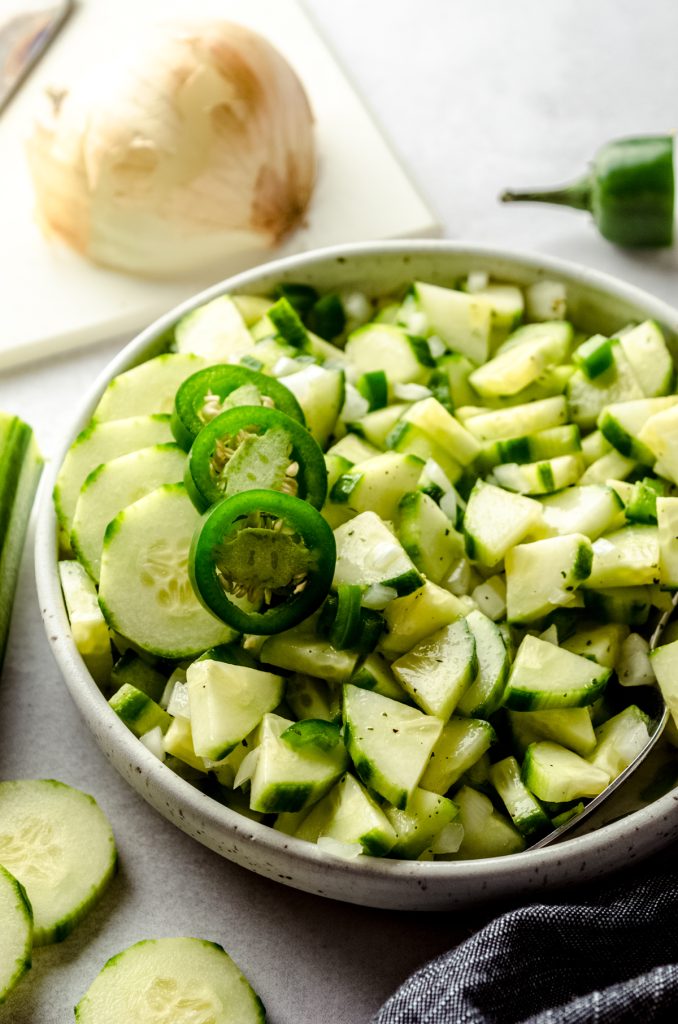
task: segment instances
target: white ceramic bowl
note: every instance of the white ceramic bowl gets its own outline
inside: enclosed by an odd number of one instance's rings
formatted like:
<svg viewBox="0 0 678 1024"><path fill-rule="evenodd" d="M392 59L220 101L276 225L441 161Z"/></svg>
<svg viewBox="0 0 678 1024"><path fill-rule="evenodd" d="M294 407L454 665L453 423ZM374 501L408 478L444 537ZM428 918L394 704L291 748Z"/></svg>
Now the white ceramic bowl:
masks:
<svg viewBox="0 0 678 1024"><path fill-rule="evenodd" d="M87 671L73 643L59 585L56 564L56 524L50 496L54 477L69 445L88 420L110 378L162 350L168 330L181 315L224 292L266 293L279 281L303 281L323 289L352 284L376 294L386 292L416 278L446 285L473 268L521 285L546 277L563 280L568 286L569 316L586 331L611 333L630 320L653 318L661 323L674 349L678 353L678 312L644 292L606 276L562 261L467 244L431 241L423 242L369 243L319 251L288 258L242 274L204 292L163 316L131 342L96 381L80 410L44 489L36 542L36 567L39 595L47 634L69 691L102 750L129 783L166 818L219 854L260 874L305 891L363 905L408 910L445 909L590 880L656 850L678 837L678 789L622 819L545 849L499 858L461 862L400 862L362 856L349 862L323 853L318 847L251 821L207 797L156 759L117 718Z"/></svg>

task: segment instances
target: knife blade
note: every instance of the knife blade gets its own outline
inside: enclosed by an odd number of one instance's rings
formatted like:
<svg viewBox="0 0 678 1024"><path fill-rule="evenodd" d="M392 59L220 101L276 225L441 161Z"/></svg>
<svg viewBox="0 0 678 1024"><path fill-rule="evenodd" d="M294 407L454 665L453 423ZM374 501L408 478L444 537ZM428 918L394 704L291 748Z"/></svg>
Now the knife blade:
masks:
<svg viewBox="0 0 678 1024"><path fill-rule="evenodd" d="M63 0L51 6L36 6L27 11L25 1L17 0L6 2L0 1L0 113L4 110L30 71L34 67L65 22L75 6L75 0Z"/></svg>

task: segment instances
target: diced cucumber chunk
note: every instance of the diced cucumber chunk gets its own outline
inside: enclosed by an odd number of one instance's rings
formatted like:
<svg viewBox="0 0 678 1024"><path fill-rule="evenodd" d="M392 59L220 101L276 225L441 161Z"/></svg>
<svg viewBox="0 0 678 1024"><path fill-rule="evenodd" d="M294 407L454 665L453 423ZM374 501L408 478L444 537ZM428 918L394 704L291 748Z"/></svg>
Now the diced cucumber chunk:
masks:
<svg viewBox="0 0 678 1024"><path fill-rule="evenodd" d="M408 595L391 601L384 609L384 617L386 624L386 632L380 641L380 647L388 657L396 657L410 650L416 644L439 629L459 619L467 614L472 606L469 598L460 598L431 582L426 582L423 586Z"/></svg>
<svg viewBox="0 0 678 1024"><path fill-rule="evenodd" d="M71 534L71 545L78 558L97 583L99 579L101 555L106 527L123 509L156 488L167 483L180 483L183 479L186 460L185 452L177 445L168 443L144 448L104 463L88 475L82 487L75 509Z"/></svg>
<svg viewBox="0 0 678 1024"><path fill-rule="evenodd" d="M204 759L196 754L193 744L191 725L190 719L177 715L172 721L164 737L164 746L166 753L176 758L183 763L202 773L206 773L207 769Z"/></svg>
<svg viewBox="0 0 678 1024"><path fill-rule="evenodd" d="M432 750L442 730L443 724L440 720L378 694L349 684L344 689L345 742L357 773L364 783L397 808L404 809L412 796L424 771Z"/></svg>
<svg viewBox="0 0 678 1024"><path fill-rule="evenodd" d="M531 744L526 752L522 770L522 779L529 790L540 799L552 803L559 803L599 795L609 783L610 777L608 773L572 751L552 742L544 741Z"/></svg>
<svg viewBox="0 0 678 1024"><path fill-rule="evenodd" d="M611 671L587 659L527 634L521 643L511 669L504 696L504 706L514 710L540 710L591 705L603 691Z"/></svg>
<svg viewBox="0 0 678 1024"><path fill-rule="evenodd" d="M276 715L267 714L262 718L255 770L251 780L250 809L265 813L299 811L311 806L324 796L347 768L347 754L339 733L339 727L326 722L319 723L326 731L333 730L333 743L297 745L286 740L286 731L294 729L298 731L317 724L310 720L298 723L286 723Z"/></svg>
<svg viewBox="0 0 678 1024"><path fill-rule="evenodd" d="M381 323L377 324L370 323L356 329L349 336L344 350L346 358L352 365L357 375L384 370L392 384L405 383L425 383L435 363L431 355L427 342L422 338L408 333L403 327Z"/></svg>
<svg viewBox="0 0 678 1024"><path fill-rule="evenodd" d="M201 357L209 363L222 363L237 362L244 356L252 354L254 342L238 306L231 296L221 296L190 312L180 319L175 328L175 339L177 351L181 353L192 353Z"/></svg>
<svg viewBox="0 0 678 1024"><path fill-rule="evenodd" d="M465 428L480 441L492 441L518 437L562 425L568 422L568 406L565 398L559 395L522 405L517 405L510 408L491 411L480 409L477 415L467 418L463 414L463 409L457 409L457 418L461 419Z"/></svg>
<svg viewBox="0 0 678 1024"><path fill-rule="evenodd" d="M81 488L89 474L102 463L145 447L173 441L169 415L136 416L102 423L92 422L76 439L66 455L59 472L54 490L55 507L59 521L66 534L70 535L73 517Z"/></svg>
<svg viewBox="0 0 678 1024"><path fill-rule="evenodd" d="M608 720L596 730L597 743L594 751L589 756L588 760L595 766L606 772L612 781L628 767L649 742L650 737L648 717L635 705L630 705L621 712Z"/></svg>
<svg viewBox="0 0 678 1024"><path fill-rule="evenodd" d="M485 472L502 463L528 463L565 454L570 454L581 450L581 441L578 427L571 425L551 428L530 435L487 443L482 448L478 458L478 468Z"/></svg>
<svg viewBox="0 0 678 1024"><path fill-rule="evenodd" d="M440 736L433 748L432 754L419 784L422 788L444 795L489 749L496 738L494 730L488 721L477 719L452 717L444 726Z"/></svg>
<svg viewBox="0 0 678 1024"><path fill-rule="evenodd" d="M613 365L613 356L612 345L618 343L614 340L598 334L579 345L572 355L572 360L591 381Z"/></svg>
<svg viewBox="0 0 678 1024"><path fill-rule="evenodd" d="M445 797L418 787L413 793L405 808L400 809L386 805L383 811L396 833L396 841L390 852L390 856L402 859L415 859L432 844L436 836L458 816L458 808L453 801Z"/></svg>
<svg viewBox="0 0 678 1024"><path fill-rule="evenodd" d="M138 738L158 726L163 733L167 731L172 721L170 714L144 692L138 689L131 684L125 682L109 700L109 704L119 717Z"/></svg>
<svg viewBox="0 0 678 1024"><path fill-rule="evenodd" d="M472 294L477 298L485 301L489 304L491 312L491 332L490 336L491 348L494 351L521 322L524 313L525 301L521 289L513 285L494 283L488 283L484 287L472 290Z"/></svg>
<svg viewBox="0 0 678 1024"><path fill-rule="evenodd" d="M421 491L412 491L402 497L398 506L398 537L404 549L424 576L435 583L440 583L449 573L452 567L464 554L464 541L445 514L429 495Z"/></svg>
<svg viewBox="0 0 678 1024"><path fill-rule="evenodd" d="M114 838L108 821L93 798L56 780L0 781L0 863L15 876L25 889L32 907L34 920L33 943L39 945L62 941L85 915L97 900L115 872L117 860Z"/></svg>
<svg viewBox="0 0 678 1024"><path fill-rule="evenodd" d="M273 711L282 701L284 690L284 682L281 676L253 668L212 660L199 659L187 668L187 677L193 745L197 755L215 760L221 760L258 725L265 713Z"/></svg>
<svg viewBox="0 0 678 1024"><path fill-rule="evenodd" d="M505 558L507 598L507 617L510 622L530 622L540 619L558 607L569 604L574 591L590 574L593 558L592 542L583 534L576 533L518 545L509 550Z"/></svg>
<svg viewBox="0 0 678 1024"><path fill-rule="evenodd" d="M588 465L582 474L579 481L579 486L604 485L611 479L622 480L629 476L637 467L637 462L622 455L614 449L600 457Z"/></svg>
<svg viewBox="0 0 678 1024"><path fill-rule="evenodd" d="M459 808L459 820L464 829L464 838L459 850L450 859L459 860L484 858L502 856L520 852L525 848L524 840L518 831L506 816L497 811L488 797L469 786L464 786L455 795L455 801Z"/></svg>
<svg viewBox="0 0 678 1024"><path fill-rule="evenodd" d="M114 664L111 673L111 687L118 690L123 684L131 684L157 702L161 700L167 681L165 676L157 669L143 660L133 650L126 650Z"/></svg>
<svg viewBox="0 0 678 1024"><path fill-rule="evenodd" d="M466 466L474 460L480 451L480 446L476 438L463 427L458 422L435 398L431 397L414 403L403 415L403 421L416 425L462 465Z"/></svg>
<svg viewBox="0 0 678 1024"><path fill-rule="evenodd" d="M333 586L337 587L342 584L355 584L367 587L377 584L394 590L393 596L407 594L421 587L423 580L413 563L389 529L373 511L364 511L334 531L337 553Z"/></svg>
<svg viewBox="0 0 678 1024"><path fill-rule="evenodd" d="M295 833L299 837L315 841L322 836L339 842L359 844L363 853L374 856L385 856L396 842L396 834L388 818L364 786L352 774L346 773L326 796L313 807Z"/></svg>
<svg viewBox="0 0 678 1024"><path fill-rule="evenodd" d="M465 619L460 619L419 642L404 656L393 662L392 669L395 676L419 707L427 713L439 717L445 721L450 717L463 693L475 677L478 667L475 638Z"/></svg>
<svg viewBox="0 0 678 1024"><path fill-rule="evenodd" d="M656 677L662 695L671 715L673 721L678 727L678 640L657 647L650 655L651 665Z"/></svg>
<svg viewBox="0 0 678 1024"><path fill-rule="evenodd" d="M598 619L604 621L611 621L633 625L642 625L647 621L651 604L651 595L649 587L643 586L600 588L593 590L583 588L581 592L584 598L586 608Z"/></svg>
<svg viewBox="0 0 678 1024"><path fill-rule="evenodd" d="M165 353L119 374L110 381L93 414L93 419L100 421L117 420L135 416L159 413L171 414L174 408L174 401L176 392L185 379L205 366L206 361L196 355L188 353Z"/></svg>
<svg viewBox="0 0 678 1024"><path fill-rule="evenodd" d="M393 672L390 664L383 655L376 651L370 653L356 670L350 680L351 684L379 693L384 696L407 703L411 701L406 691L397 680Z"/></svg>
<svg viewBox="0 0 678 1024"><path fill-rule="evenodd" d="M408 406L404 403L397 403L367 414L358 421L346 423L347 428L351 434L355 434L378 449L386 448L386 440Z"/></svg>
<svg viewBox="0 0 678 1024"><path fill-rule="evenodd" d="M653 416L678 404L678 396L669 396L616 403L606 406L599 415L597 425L610 444L624 456L650 466L655 463L655 454L638 438L647 421Z"/></svg>
<svg viewBox="0 0 678 1024"><path fill-rule="evenodd" d="M487 718L496 711L500 705L508 671L509 659L502 633L498 626L477 609L467 615L465 621L474 637L478 666L477 674L475 680L463 694L457 705L457 713L474 718Z"/></svg>
<svg viewBox="0 0 678 1024"><path fill-rule="evenodd" d="M584 757L590 754L595 748L596 740L589 707L570 707L561 709L523 712L515 711L508 712L513 740L518 752L523 753L531 743L540 740L550 740L570 749Z"/></svg>
<svg viewBox="0 0 678 1024"><path fill-rule="evenodd" d="M332 722L341 720L341 703L339 694L332 686L323 680L301 673L296 673L287 680L285 691L285 701L299 721L307 718L325 720Z"/></svg>
<svg viewBox="0 0 678 1024"><path fill-rule="evenodd" d="M583 585L587 588L595 589L645 585L659 582L659 551L658 530L656 526L633 525L625 527L602 536L593 542L593 561L590 575Z"/></svg>
<svg viewBox="0 0 678 1024"><path fill-rule="evenodd" d="M120 1024L122 1020L149 1024L163 1020L176 1022L193 1020L213 1024L264 1024L266 1016L263 1004L228 954L216 943L200 939L179 937L143 940L122 951L108 961L75 1008L77 1024Z"/></svg>
<svg viewBox="0 0 678 1024"><path fill-rule="evenodd" d="M572 636L563 641L562 646L565 649L588 658L609 669L615 668L619 655L621 646L629 631L628 625L612 622L603 625L587 628L578 628Z"/></svg>
<svg viewBox="0 0 678 1024"><path fill-rule="evenodd" d="M678 405L673 405L656 413L646 420L638 435L638 440L650 450L657 461L655 471L675 482L678 482Z"/></svg>
<svg viewBox="0 0 678 1024"><path fill-rule="evenodd" d="M563 536L576 533L585 534L589 539L593 540L610 529L623 525L623 503L612 488L599 485L576 485L540 499L542 507L542 529L549 534Z"/></svg>
<svg viewBox="0 0 678 1024"><path fill-rule="evenodd" d="M264 664L285 670L313 675L333 683L340 684L347 681L353 674L360 656L358 652L347 650L338 651L327 641L308 632L303 624L299 627L267 637L259 652L260 659Z"/></svg>
<svg viewBox="0 0 678 1024"><path fill-rule="evenodd" d="M678 588L678 497L658 497L656 503L659 552L659 577L662 585L673 588Z"/></svg>
<svg viewBox="0 0 678 1024"><path fill-rule="evenodd" d="M506 601L506 584L504 576L494 575L472 590L471 596L480 611L490 619L495 622L505 618L507 606Z"/></svg>
<svg viewBox="0 0 678 1024"><path fill-rule="evenodd" d="M492 305L487 299L455 290L417 281L412 288L413 309L423 314L428 332L441 338L448 348L468 357L476 364L482 364L487 358L492 327Z"/></svg>
<svg viewBox="0 0 678 1024"><path fill-rule="evenodd" d="M332 445L326 452L326 459L333 457L339 456L353 465L358 464L380 453L376 447L355 434L349 433Z"/></svg>
<svg viewBox="0 0 678 1024"><path fill-rule="evenodd" d="M196 596L188 575L188 555L192 537L200 518L182 484L169 484L155 490L119 513L106 530L101 566L99 602L109 625L143 649L160 656L177 659L190 657L234 638L234 631L204 609Z"/></svg>
<svg viewBox="0 0 678 1024"><path fill-rule="evenodd" d="M96 588L82 565L75 561L60 561L58 565L59 575L74 642L88 669L94 679L102 688L106 688L110 680L112 665L112 655L108 628L98 602Z"/></svg>
<svg viewBox="0 0 678 1024"><path fill-rule="evenodd" d="M464 516L464 531L467 551L470 557L489 567L497 565L511 548L539 526L542 516L542 508L539 503L525 496L509 493L498 487L478 480L471 493Z"/></svg>
<svg viewBox="0 0 678 1024"><path fill-rule="evenodd" d="M549 365L562 362L566 359L572 342L573 332L571 324L565 321L552 321L547 323L525 325L517 329L501 347L495 357L473 372L468 379L476 391L483 396L514 395L535 381Z"/></svg>
<svg viewBox="0 0 678 1024"><path fill-rule="evenodd" d="M9 871L0 865L0 920L2 920L2 930L0 934L0 1003L1 1005L32 964L33 926L33 914L30 902L22 885Z"/></svg>
<svg viewBox="0 0 678 1024"><path fill-rule="evenodd" d="M563 320L567 312L567 289L564 283L547 279L535 282L525 288L525 299L527 315L531 320L538 321Z"/></svg>
<svg viewBox="0 0 678 1024"><path fill-rule="evenodd" d="M336 503L344 503L351 512L358 513L371 511L384 520L390 520L395 517L398 504L404 495L415 488L424 464L422 460L413 455L402 454L395 452L387 452L378 454L354 466L337 480L331 491L331 500Z"/></svg>
<svg viewBox="0 0 678 1024"><path fill-rule="evenodd" d="M501 487L520 494L537 496L555 492L578 482L586 467L580 453L558 456L538 462L520 465L515 463L507 463L496 466L494 470L494 478Z"/></svg>
<svg viewBox="0 0 678 1024"><path fill-rule="evenodd" d="M644 394L649 397L667 395L672 391L675 374L672 358L664 339L661 329L655 321L645 321L632 329L621 334L618 341Z"/></svg>
<svg viewBox="0 0 678 1024"><path fill-rule="evenodd" d="M629 362L620 345L613 345L611 351L613 361L611 366L592 381L580 370L576 370L569 379L566 392L569 406L571 419L583 430L594 429L598 417L606 405L640 399L645 397Z"/></svg>
<svg viewBox="0 0 678 1024"><path fill-rule="evenodd" d="M530 837L551 827L550 819L538 801L523 783L519 764L514 757L510 756L493 765L490 769L490 779L506 808L515 826L523 836Z"/></svg>
<svg viewBox="0 0 678 1024"><path fill-rule="evenodd" d="M323 367L311 364L295 373L279 378L281 384L285 385L296 397L303 411L308 429L321 447L326 447L344 403L345 393L345 384L344 371L339 368Z"/></svg>
<svg viewBox="0 0 678 1024"><path fill-rule="evenodd" d="M650 646L648 641L638 633L631 632L622 643L615 667L619 683L623 686L652 685L656 683L656 678L650 657Z"/></svg>
<svg viewBox="0 0 678 1024"><path fill-rule="evenodd" d="M600 430L595 430L582 438L582 450L587 467L613 449Z"/></svg>

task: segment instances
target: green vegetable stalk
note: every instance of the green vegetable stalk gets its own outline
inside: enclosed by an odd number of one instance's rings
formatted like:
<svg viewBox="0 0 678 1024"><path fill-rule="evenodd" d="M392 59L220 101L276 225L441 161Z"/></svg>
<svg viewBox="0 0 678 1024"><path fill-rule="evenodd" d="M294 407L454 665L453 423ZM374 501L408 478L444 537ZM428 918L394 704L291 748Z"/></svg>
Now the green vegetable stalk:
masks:
<svg viewBox="0 0 678 1024"><path fill-rule="evenodd" d="M542 202L568 206L590 212L601 234L608 240L620 246L656 248L672 245L674 226L674 197L673 136L663 135L620 139L605 144L593 158L589 172L572 184L551 190L507 191L500 196L501 202Z"/></svg>

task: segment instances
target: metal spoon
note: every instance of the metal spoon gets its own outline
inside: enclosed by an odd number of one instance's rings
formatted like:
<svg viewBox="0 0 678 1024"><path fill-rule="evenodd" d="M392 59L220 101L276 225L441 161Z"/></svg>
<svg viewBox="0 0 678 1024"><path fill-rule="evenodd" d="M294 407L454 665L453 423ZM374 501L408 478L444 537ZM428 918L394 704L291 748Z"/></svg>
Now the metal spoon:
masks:
<svg viewBox="0 0 678 1024"><path fill-rule="evenodd" d="M529 850L543 848L557 841L576 828L616 792L637 769L655 747L665 728L669 718L669 712L658 686L644 688L644 701L652 706L645 709L650 716L651 723L654 727L645 746L628 766L599 795L595 797L576 815L559 827L529 846ZM654 650L659 644L662 635L678 604L678 591L673 599L671 608L662 615L652 635L649 649Z"/></svg>

